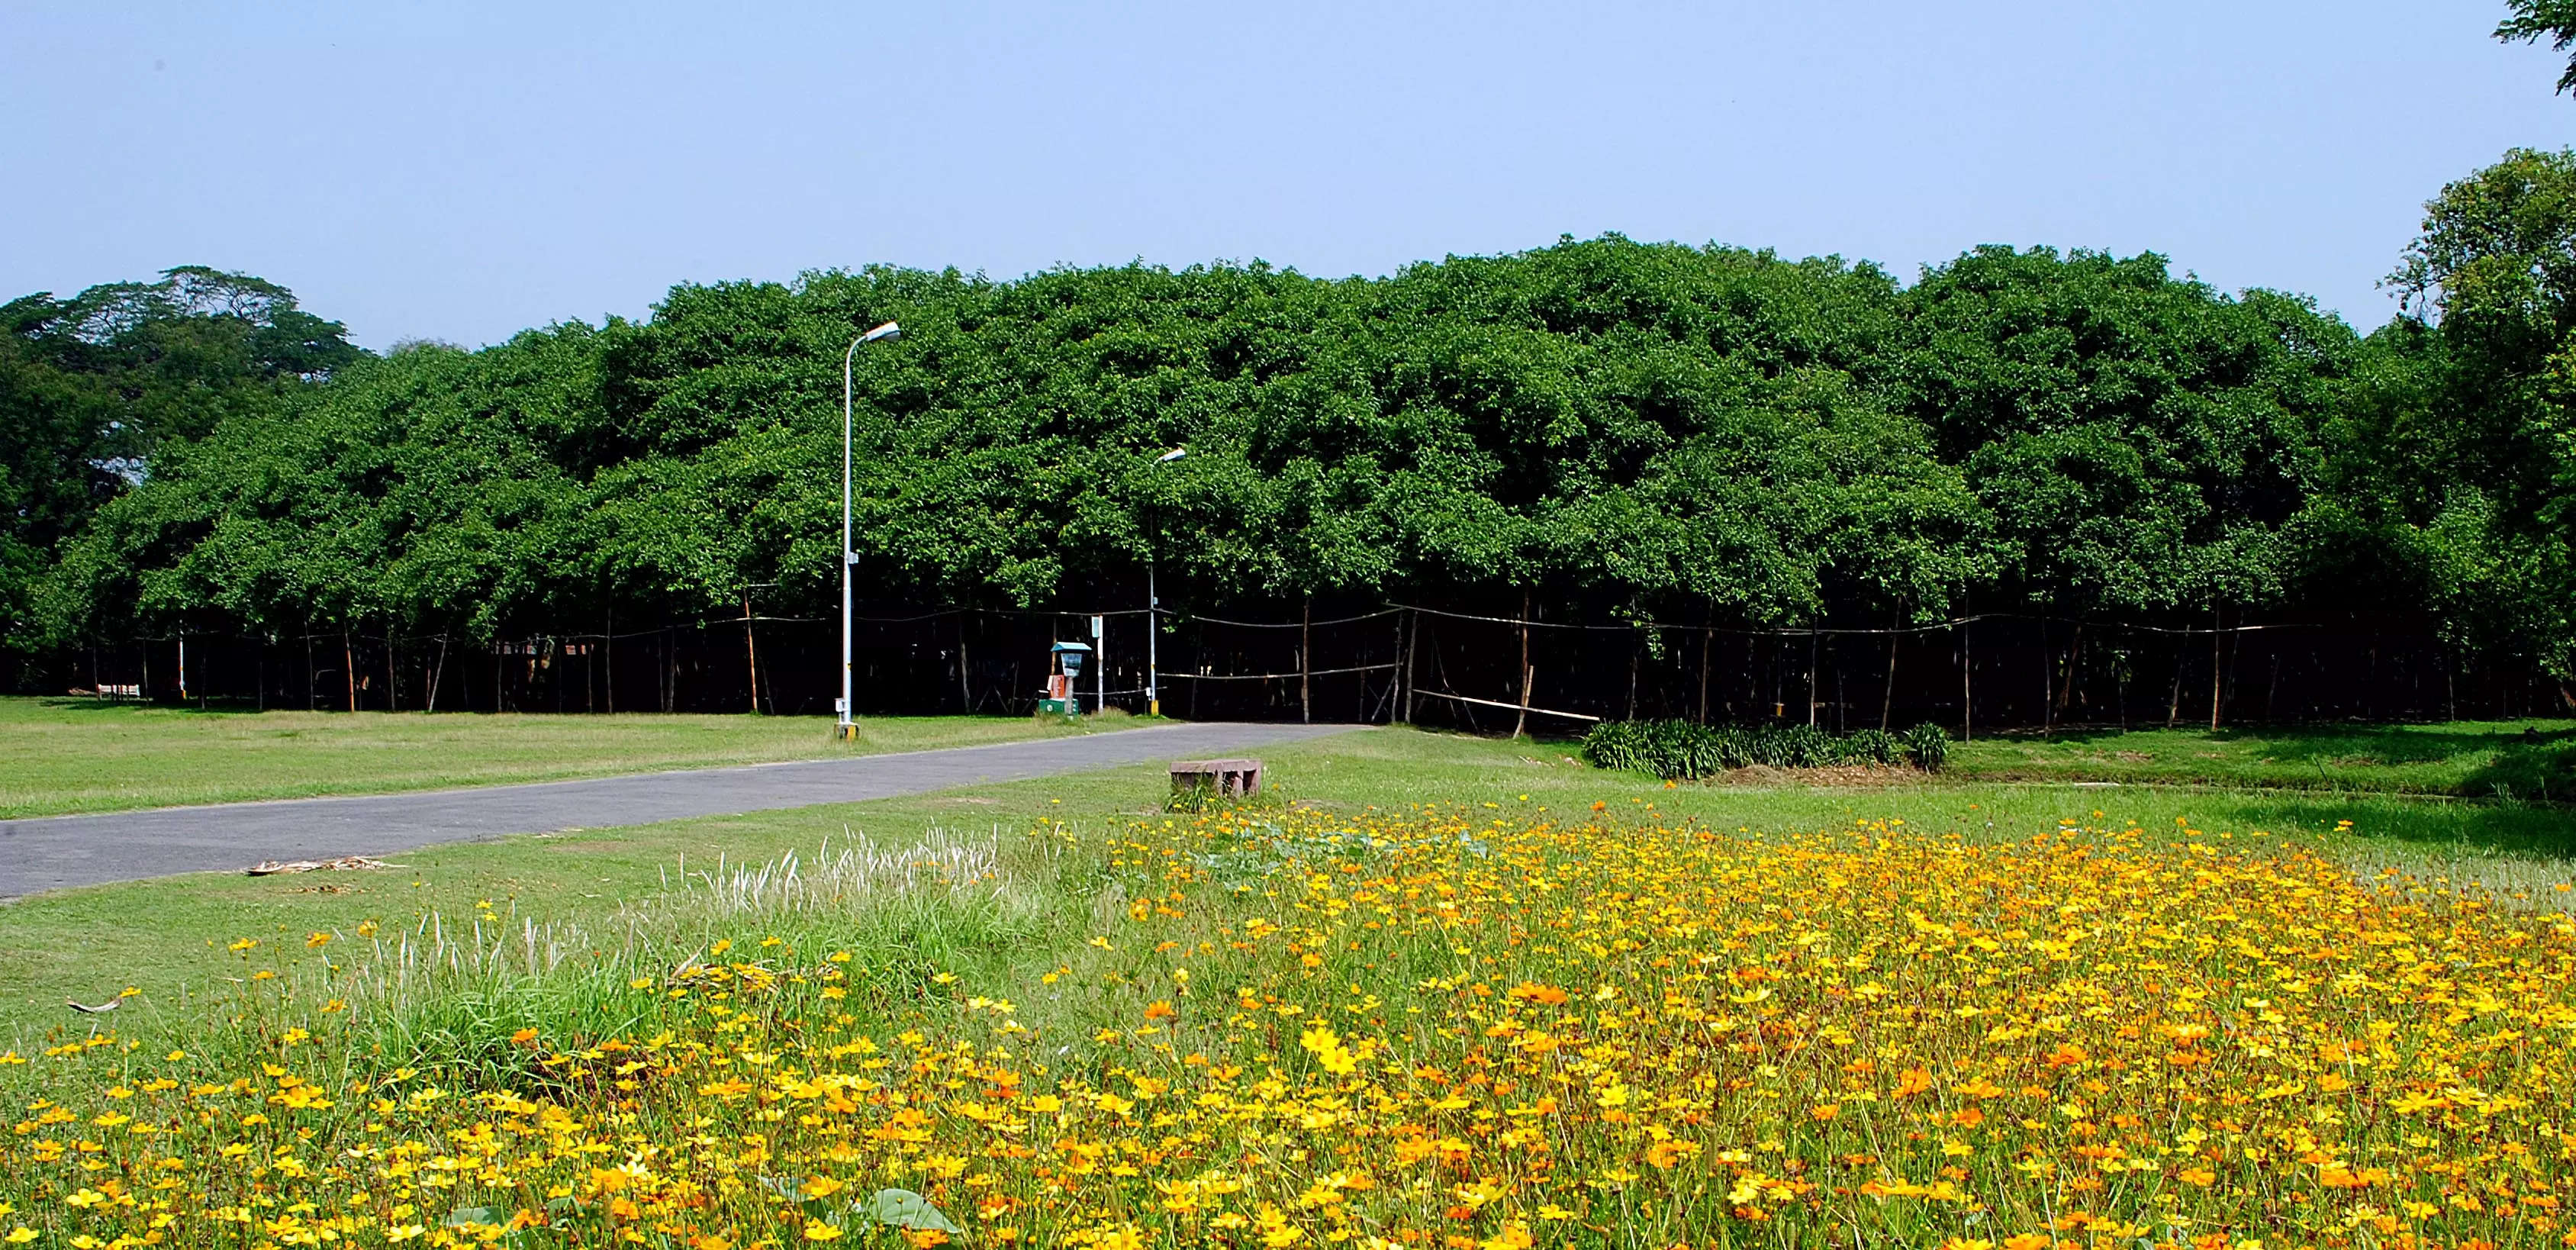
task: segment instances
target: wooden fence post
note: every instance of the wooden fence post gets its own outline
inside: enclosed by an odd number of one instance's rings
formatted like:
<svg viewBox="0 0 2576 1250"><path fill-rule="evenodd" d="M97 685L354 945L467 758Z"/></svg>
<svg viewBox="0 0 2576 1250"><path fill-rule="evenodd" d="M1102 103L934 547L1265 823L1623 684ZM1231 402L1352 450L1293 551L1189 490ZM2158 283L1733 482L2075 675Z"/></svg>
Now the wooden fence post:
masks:
<svg viewBox="0 0 2576 1250"><path fill-rule="evenodd" d="M747 673L750 690L750 711L757 715L760 710L759 691L753 621L747 586L743 591L743 620L745 631Z"/></svg>
<svg viewBox="0 0 2576 1250"><path fill-rule="evenodd" d="M1960 638L1960 662L1962 682L1962 742L1973 741L1973 726L1971 622L1963 619L1959 626Z"/></svg>
<svg viewBox="0 0 2576 1250"><path fill-rule="evenodd" d="M1889 730L1892 713L1892 701L1899 635L1892 624L1889 638L1888 657L1882 705L1881 732Z"/></svg>
<svg viewBox="0 0 2576 1250"><path fill-rule="evenodd" d="M1311 723L1310 679L1311 675L1311 593L1304 595L1301 619L1300 646L1298 655L1301 723Z"/></svg>
<svg viewBox="0 0 2576 1250"><path fill-rule="evenodd" d="M2222 684L2221 649L2222 638L2220 628L2222 605L2214 599L2212 637L2212 690L2210 708L2210 729L2215 732L2220 726Z"/></svg>
<svg viewBox="0 0 2576 1250"><path fill-rule="evenodd" d="M1516 701L1524 710L1529 702L1529 632L1528 621L1530 596L1526 591L1519 618L1520 657L1517 672L1518 697ZM1526 711L1517 715L1511 738L1516 741L1521 735L1525 726Z"/></svg>
<svg viewBox="0 0 2576 1250"><path fill-rule="evenodd" d="M1422 624L1418 610L1408 610L1409 633L1404 671L1404 682L1406 689L1405 720L1408 725L1418 723L1418 703L1419 695L1417 665Z"/></svg>

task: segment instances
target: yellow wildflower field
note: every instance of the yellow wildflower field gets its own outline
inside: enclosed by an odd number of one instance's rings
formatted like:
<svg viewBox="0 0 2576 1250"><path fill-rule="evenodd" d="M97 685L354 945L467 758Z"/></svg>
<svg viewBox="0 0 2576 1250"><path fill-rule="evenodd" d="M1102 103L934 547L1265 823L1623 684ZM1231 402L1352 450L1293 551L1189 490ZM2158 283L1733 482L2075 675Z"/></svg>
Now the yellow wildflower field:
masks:
<svg viewBox="0 0 2576 1250"><path fill-rule="evenodd" d="M43 1081L0 1137L0 1241L88 1250L146 1245L647 1245L704 1250L833 1242L919 1246L1515 1246L2430 1247L2575 1245L2576 927L2564 914L2388 873L2362 877L2311 847L2078 821L2030 841L1982 843L1882 820L1787 836L1580 814L1448 808L1355 816L1279 810L1030 829L1009 850L1063 868L1052 907L1075 918L1045 974L1008 985L751 928L620 971L593 1032L512 1034L510 1063L391 1053L352 1025L329 981L246 974L235 1028L256 1039L219 1061L100 1035L0 1062L42 1065ZM942 891L990 890L997 866L938 876Z"/></svg>

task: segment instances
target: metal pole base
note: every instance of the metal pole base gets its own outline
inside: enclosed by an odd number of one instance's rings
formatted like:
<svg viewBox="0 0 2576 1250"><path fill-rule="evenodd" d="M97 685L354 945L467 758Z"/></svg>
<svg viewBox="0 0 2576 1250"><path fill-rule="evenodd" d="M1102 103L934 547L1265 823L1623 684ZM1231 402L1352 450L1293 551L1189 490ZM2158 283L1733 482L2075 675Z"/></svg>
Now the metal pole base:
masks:
<svg viewBox="0 0 2576 1250"><path fill-rule="evenodd" d="M858 726L854 723L838 723L835 728L835 738L839 740L856 740Z"/></svg>

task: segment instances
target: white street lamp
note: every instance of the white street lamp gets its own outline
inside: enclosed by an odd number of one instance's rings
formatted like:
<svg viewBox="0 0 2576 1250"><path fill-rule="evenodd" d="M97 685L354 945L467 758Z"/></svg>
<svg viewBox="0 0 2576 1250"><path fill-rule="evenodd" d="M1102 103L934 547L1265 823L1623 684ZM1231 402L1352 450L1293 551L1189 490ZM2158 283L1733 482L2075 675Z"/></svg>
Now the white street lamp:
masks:
<svg viewBox="0 0 2576 1250"><path fill-rule="evenodd" d="M1147 535L1148 551L1148 627L1149 661L1146 690L1149 716L1159 716L1158 673L1157 669L1159 600L1155 585L1155 553L1154 536L1150 531ZM1175 448L1158 457L1153 463L1158 466L1173 463L1187 456L1186 448Z"/></svg>
<svg viewBox="0 0 2576 1250"><path fill-rule="evenodd" d="M858 345L898 339L901 333L899 324L890 320L854 338L844 355L844 441L843 522L841 538L843 585L841 690L835 736L841 739L855 739L856 727L853 716L852 612L853 608L852 569L856 558L852 543L852 454L853 360Z"/></svg>

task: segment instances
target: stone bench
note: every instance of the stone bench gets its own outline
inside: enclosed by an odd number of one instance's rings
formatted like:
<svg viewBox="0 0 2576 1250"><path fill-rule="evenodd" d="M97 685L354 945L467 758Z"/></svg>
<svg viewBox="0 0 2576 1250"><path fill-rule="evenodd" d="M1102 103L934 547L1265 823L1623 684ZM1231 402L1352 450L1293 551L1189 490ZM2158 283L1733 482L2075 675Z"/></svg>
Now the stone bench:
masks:
<svg viewBox="0 0 2576 1250"><path fill-rule="evenodd" d="M1259 792L1263 764L1259 759L1233 758L1204 760L1174 761L1170 766L1171 789L1174 796L1211 795L1236 798L1246 797Z"/></svg>

